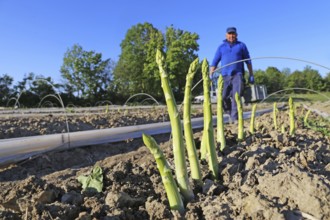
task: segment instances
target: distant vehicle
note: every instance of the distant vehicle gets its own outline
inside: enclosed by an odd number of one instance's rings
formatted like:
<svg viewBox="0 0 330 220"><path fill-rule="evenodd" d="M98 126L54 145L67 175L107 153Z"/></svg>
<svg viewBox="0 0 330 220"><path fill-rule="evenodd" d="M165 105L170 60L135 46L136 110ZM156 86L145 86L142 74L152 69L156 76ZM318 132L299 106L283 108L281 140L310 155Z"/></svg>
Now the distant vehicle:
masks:
<svg viewBox="0 0 330 220"><path fill-rule="evenodd" d="M245 104L263 100L264 99L267 97L267 91L265 86L263 85L249 85L247 86L246 86L243 93L243 97L244 101L243 101ZM217 90L212 90L210 93L210 97L211 103L217 103ZM204 97L203 95L199 95L194 98L193 103L203 103L204 99Z"/></svg>
<svg viewBox="0 0 330 220"><path fill-rule="evenodd" d="M211 92L210 90L210 97L211 103L217 103L217 91L212 90ZM203 103L204 101L204 95L201 95L194 97L193 103Z"/></svg>

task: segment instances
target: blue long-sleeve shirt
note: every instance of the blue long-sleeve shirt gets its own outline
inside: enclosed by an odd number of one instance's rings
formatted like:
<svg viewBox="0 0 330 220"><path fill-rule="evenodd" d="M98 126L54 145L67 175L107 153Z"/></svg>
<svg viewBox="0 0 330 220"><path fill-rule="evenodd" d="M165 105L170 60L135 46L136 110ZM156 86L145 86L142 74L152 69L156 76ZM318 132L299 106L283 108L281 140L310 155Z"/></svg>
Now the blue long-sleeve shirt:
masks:
<svg viewBox="0 0 330 220"><path fill-rule="evenodd" d="M218 47L213 60L210 66L217 67L220 61L221 61L221 72L222 76L233 75L238 72L244 74L244 63L240 62L226 66L224 66L233 62L246 59L250 59L249 51L248 50L246 46L243 42L237 41L232 44L231 44L226 40L224 40L222 44ZM248 60L244 62L247 64L251 64L251 60Z"/></svg>

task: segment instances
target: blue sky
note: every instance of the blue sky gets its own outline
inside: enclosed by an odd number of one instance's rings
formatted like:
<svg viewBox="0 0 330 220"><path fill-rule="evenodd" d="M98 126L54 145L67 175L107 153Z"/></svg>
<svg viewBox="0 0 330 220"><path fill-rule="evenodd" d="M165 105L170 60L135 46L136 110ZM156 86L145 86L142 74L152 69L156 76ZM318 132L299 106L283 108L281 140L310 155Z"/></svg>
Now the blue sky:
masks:
<svg viewBox="0 0 330 220"><path fill-rule="evenodd" d="M25 74L32 72L46 77L51 76L55 82L60 82L60 68L63 62L64 53L75 44L81 45L84 50L93 50L103 54L103 58L118 61L121 52L120 43L125 37L127 30L139 23L149 22L156 28L164 32L167 26L173 25L175 28L199 34L200 38L198 56L202 59L206 58L211 63L216 49L225 37L225 29L229 26L236 26L238 30L238 39L244 42L248 47L252 58L263 57L286 57L304 60L330 68L330 15L329 11L330 1L284 0L255 0L221 1L169 0L165 1L145 0L45 0L0 0L0 75L9 74L16 81L22 80ZM324 77L330 70L316 65L295 60L269 58L253 60L253 68L265 70L269 65L281 69L289 67L291 71L302 70L307 65L319 71Z"/></svg>

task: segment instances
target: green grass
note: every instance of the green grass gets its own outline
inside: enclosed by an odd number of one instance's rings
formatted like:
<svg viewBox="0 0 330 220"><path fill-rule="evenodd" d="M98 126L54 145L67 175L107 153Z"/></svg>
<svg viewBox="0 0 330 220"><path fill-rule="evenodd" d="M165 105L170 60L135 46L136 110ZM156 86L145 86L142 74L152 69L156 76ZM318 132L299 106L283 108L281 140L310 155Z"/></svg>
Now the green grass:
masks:
<svg viewBox="0 0 330 220"><path fill-rule="evenodd" d="M330 132L329 121L327 119L320 117L316 118L318 119L308 119L307 122L304 123L304 126L308 127L308 128L319 132L323 134L323 135L330 136ZM303 121L303 118L300 118L301 121Z"/></svg>

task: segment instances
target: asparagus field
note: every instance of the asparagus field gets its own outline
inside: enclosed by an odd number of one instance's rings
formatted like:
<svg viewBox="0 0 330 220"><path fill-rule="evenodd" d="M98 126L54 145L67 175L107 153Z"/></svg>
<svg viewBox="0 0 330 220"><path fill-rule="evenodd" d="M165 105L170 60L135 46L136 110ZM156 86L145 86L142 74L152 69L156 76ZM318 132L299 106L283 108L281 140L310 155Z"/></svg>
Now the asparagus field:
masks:
<svg viewBox="0 0 330 220"><path fill-rule="evenodd" d="M329 123L314 112L309 112L306 125L305 118L308 111L298 106L295 110L295 128L294 135L290 135L289 109L278 109L277 114L277 130L274 126L273 111L255 118L255 133L250 133L250 120L244 120L244 140L237 142L237 124L224 124L224 133L226 145L222 152L217 145L217 156L219 180L214 180L206 162L201 160L202 185L197 184L189 178L195 197L190 201L184 203L184 214L171 210L162 179L153 156L140 138L127 140L122 142L84 147L58 152L51 152L14 164L7 165L0 168L0 219L170 219L182 217L188 219L330 219L330 152ZM74 132L89 129L98 129L163 121L168 119L167 113L162 109L131 111L116 111L105 114L88 114L68 117L70 130ZM64 132L66 128L63 116L46 115L41 117L28 118L20 117L1 117L1 139ZM102 191L84 190L78 177L89 176L97 164L102 170ZM171 134L153 136L161 148L174 176L174 159ZM200 155L200 149L203 133L201 129L193 132L198 155ZM329 108L323 105L319 109L329 114ZM193 117L204 115L201 111L194 111ZM190 178L190 170L188 165L188 173Z"/></svg>
<svg viewBox="0 0 330 220"><path fill-rule="evenodd" d="M272 117L264 112L263 116L255 117L256 104L252 106L250 125L244 120L243 107L240 95L236 92L235 97L238 113L238 122L224 127L223 122L223 111L221 103L223 80L219 77L218 92L218 104L216 109L217 127L213 126L213 116L210 95L209 65L205 58L202 63L204 100L203 105L203 130L192 130L191 92L193 75L197 72L198 59L192 62L187 74L183 114L177 106L165 66L165 58L162 50L157 50L156 57L166 104L166 117L164 111L161 117L170 119L170 135L149 135L142 132L141 137L134 139L128 136L125 142L75 149L70 147L49 153L4 167L0 171L1 182L0 217L6 219L169 219L330 219L330 185L329 114L311 110L295 103L293 97L289 97L287 107L282 106L280 111L274 102ZM144 108L146 119L155 114L155 107L148 110ZM108 120L98 121L92 120L93 124L110 124ZM65 117L67 131L71 130L67 113ZM9 128L2 127L3 131L13 131L13 120ZM31 126L30 122L17 125L19 128ZM3 146L4 156L11 150ZM3 116L5 123L11 114ZM131 113L125 112L126 117L136 115ZM20 146L21 154L26 147ZM319 114L325 114L327 118L320 117ZM76 125L87 125L80 121ZM110 115L108 106L105 114ZM249 132L245 131L244 127L249 128ZM138 124L134 116L134 124ZM53 118L52 114L47 118Z"/></svg>

